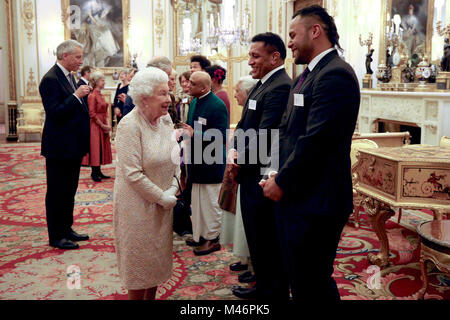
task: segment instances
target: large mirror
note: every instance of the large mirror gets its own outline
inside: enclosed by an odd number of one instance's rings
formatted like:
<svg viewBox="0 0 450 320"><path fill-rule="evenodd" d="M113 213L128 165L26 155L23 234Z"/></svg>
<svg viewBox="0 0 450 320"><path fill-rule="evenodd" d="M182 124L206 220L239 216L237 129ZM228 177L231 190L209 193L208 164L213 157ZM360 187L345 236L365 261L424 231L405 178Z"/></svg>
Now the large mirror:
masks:
<svg viewBox="0 0 450 320"><path fill-rule="evenodd" d="M248 74L250 69L247 64L249 42L244 41L252 35L251 18L250 12L254 12L254 2L250 0L171 0L175 21L173 42L174 60L174 67L179 75L188 70L191 56L197 54L201 54L209 58L212 64L218 64L227 70L226 78L223 84L231 103L231 113L230 118L231 124L235 124L240 118L242 108L238 106L234 96L234 87L239 78ZM224 40L230 40L231 45L227 45ZM231 26L232 34L227 32ZM177 82L177 91L180 89Z"/></svg>

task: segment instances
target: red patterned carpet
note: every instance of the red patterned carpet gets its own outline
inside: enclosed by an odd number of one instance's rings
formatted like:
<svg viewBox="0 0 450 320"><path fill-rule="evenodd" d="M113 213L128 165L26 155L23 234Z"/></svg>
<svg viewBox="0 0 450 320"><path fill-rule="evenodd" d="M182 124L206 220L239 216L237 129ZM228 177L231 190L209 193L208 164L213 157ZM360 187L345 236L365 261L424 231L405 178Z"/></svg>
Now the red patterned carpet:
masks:
<svg viewBox="0 0 450 320"><path fill-rule="evenodd" d="M81 250L65 251L49 247L46 228L44 200L45 196L45 181L44 160L40 155L40 144L9 144L0 146L0 299L8 300L107 299L127 299L126 292L122 287L118 275L113 243L112 213L113 179L98 184L90 180L90 168L82 168L75 212L75 230L90 234L91 240L81 243ZM372 273L366 271L370 265L366 257L369 252L376 252L379 247L377 239L363 213L359 230L350 221L344 231L337 254L334 273L342 298L346 300L415 300L421 286L420 271L418 260L418 238L414 227L423 220L430 220L432 216L416 211L404 211L401 225L396 223L396 216L387 225L391 249L391 265L381 271L380 289L369 289L367 282ZM178 236L174 236L174 268L172 278L158 289L157 299L235 299L230 290L232 285L238 284L237 273L229 271L228 265L235 261L230 246L205 257L196 257ZM430 284L425 299L450 300L450 279L429 265ZM70 290L67 285L67 267L77 265L81 272L81 288ZM102 169L106 174L114 177L114 164ZM305 262L311 264L311 274L305 275L314 277L314 262L305 257Z"/></svg>

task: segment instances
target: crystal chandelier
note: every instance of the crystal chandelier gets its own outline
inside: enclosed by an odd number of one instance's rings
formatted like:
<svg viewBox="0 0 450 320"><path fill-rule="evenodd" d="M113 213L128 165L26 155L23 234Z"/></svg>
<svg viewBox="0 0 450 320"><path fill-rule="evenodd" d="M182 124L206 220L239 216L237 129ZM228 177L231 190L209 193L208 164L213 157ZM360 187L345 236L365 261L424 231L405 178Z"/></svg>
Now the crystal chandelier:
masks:
<svg viewBox="0 0 450 320"><path fill-rule="evenodd" d="M248 6L244 11L240 17L239 15L236 0L223 0L220 12L218 28L214 28L211 20L213 15L210 16L209 27L210 39L214 39L229 49L232 45L240 45L247 46L250 42L249 36L250 34L250 16ZM237 27L239 25L242 27Z"/></svg>

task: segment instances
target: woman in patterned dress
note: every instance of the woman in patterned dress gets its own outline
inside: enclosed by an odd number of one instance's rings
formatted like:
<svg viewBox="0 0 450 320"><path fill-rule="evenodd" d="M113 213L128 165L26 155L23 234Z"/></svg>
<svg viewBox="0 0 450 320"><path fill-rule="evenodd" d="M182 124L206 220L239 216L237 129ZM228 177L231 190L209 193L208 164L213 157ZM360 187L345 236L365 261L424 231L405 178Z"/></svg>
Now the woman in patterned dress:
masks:
<svg viewBox="0 0 450 320"><path fill-rule="evenodd" d="M174 176L179 176L179 148L174 135L173 123L167 115L170 102L167 74L159 69L150 67L138 72L130 84L128 93L136 106L118 125L116 137L117 160L116 177L114 188L114 221L115 243L118 260L119 274L130 300L155 299L157 286L170 279L172 272L173 247L172 208L176 205L177 182Z"/></svg>

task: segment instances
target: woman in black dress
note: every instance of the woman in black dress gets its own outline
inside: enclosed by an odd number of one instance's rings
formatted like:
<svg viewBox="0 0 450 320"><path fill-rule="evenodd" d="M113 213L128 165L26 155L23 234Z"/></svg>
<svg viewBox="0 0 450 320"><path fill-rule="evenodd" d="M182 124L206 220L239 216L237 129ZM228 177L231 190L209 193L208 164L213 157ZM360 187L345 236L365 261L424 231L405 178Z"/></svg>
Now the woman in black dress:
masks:
<svg viewBox="0 0 450 320"><path fill-rule="evenodd" d="M128 70L125 69L120 72L119 76L121 81L118 85L116 91L114 98L114 102L113 109L114 113L116 116L117 120L117 124L119 123L122 118L123 108L123 107L126 97L128 90L128 83L129 85L128 76Z"/></svg>

